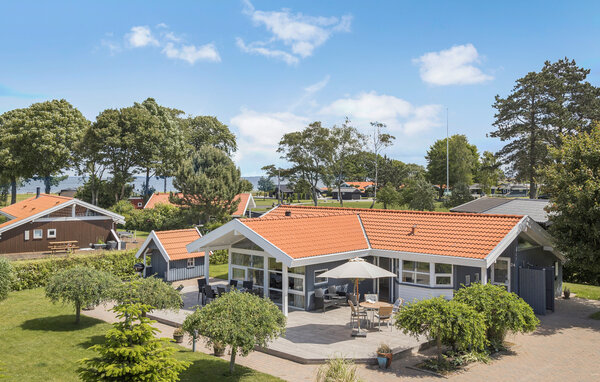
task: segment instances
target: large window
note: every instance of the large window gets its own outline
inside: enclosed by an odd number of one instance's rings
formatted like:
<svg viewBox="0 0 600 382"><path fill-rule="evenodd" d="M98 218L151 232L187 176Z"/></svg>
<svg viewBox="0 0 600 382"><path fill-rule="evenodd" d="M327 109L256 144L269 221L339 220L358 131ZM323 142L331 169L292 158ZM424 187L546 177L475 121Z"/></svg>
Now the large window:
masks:
<svg viewBox="0 0 600 382"><path fill-rule="evenodd" d="M314 271L314 284L315 286L325 284L329 283L328 282L328 278L324 277L320 277L320 275L328 271L328 269L320 269Z"/></svg>
<svg viewBox="0 0 600 382"><path fill-rule="evenodd" d="M264 286L264 260L263 256L244 254L243 253L231 252L231 271L232 273L231 278L239 281L253 281L254 286L261 288Z"/></svg>
<svg viewBox="0 0 600 382"><path fill-rule="evenodd" d="M402 282L411 284L435 287L446 287L451 288L453 284L453 280L452 276L453 268L451 264L434 263L410 261L402 261Z"/></svg>
<svg viewBox="0 0 600 382"><path fill-rule="evenodd" d="M288 268L288 305L293 307L304 308L305 272L305 267ZM278 304L282 304L282 284L283 280L282 269L282 264L274 258L270 257L268 266L269 268L269 298L274 302Z"/></svg>

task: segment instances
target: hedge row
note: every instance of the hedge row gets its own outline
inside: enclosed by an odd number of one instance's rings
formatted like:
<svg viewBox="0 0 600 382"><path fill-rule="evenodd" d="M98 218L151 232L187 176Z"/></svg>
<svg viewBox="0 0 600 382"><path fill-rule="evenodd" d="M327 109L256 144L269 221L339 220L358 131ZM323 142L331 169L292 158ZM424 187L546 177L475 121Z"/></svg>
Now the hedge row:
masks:
<svg viewBox="0 0 600 382"><path fill-rule="evenodd" d="M124 251L116 251L96 253L93 254L73 255L66 257L18 261L12 262L16 278L12 287L13 290L22 290L45 286L49 278L58 271L77 266L83 266L95 269L107 271L122 279L128 279L134 275L133 265L137 262L135 258L136 250L128 250Z"/></svg>

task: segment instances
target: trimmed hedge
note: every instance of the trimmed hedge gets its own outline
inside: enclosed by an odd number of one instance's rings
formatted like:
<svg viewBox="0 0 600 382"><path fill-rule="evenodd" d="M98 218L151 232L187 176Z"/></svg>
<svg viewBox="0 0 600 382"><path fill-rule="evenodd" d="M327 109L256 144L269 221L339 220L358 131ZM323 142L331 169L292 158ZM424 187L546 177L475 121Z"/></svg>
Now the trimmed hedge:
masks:
<svg viewBox="0 0 600 382"><path fill-rule="evenodd" d="M103 252L95 254L80 254L67 257L16 261L12 262L15 275L15 279L12 286L12 290L21 290L47 286L46 285L50 277L60 271L77 266L82 266L109 272L121 279L128 279L135 275L133 265L137 262L135 256L136 250L127 250L125 251L119 251Z"/></svg>

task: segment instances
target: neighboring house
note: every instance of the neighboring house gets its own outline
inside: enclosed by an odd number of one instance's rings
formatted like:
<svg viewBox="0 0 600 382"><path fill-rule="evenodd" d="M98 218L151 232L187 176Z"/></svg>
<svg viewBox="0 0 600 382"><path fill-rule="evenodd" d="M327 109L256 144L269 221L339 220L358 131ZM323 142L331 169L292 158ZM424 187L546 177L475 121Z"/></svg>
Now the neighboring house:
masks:
<svg viewBox="0 0 600 382"><path fill-rule="evenodd" d="M362 182L354 181L347 181L341 185L343 186L341 187L352 187L356 188L360 191L362 196L367 196L367 193L374 188L374 182L370 182L366 181Z"/></svg>
<svg viewBox="0 0 600 382"><path fill-rule="evenodd" d="M236 211L232 215L232 217L243 217L247 215L252 208L256 208L256 204L253 197L251 193L241 193L236 196L233 200L240 200ZM169 204L174 205L169 201L170 193L153 193L148 200L143 208L148 209L154 208L158 204ZM181 198L184 194L179 193L175 195Z"/></svg>
<svg viewBox="0 0 600 382"><path fill-rule="evenodd" d="M563 255L552 247L552 240L548 233L528 216L510 215L463 214L453 213L297 206L278 206L257 219L234 220L214 230L187 246L188 251L208 251L226 248L229 252L229 277L238 280L252 280L257 288L281 307L286 315L289 307L308 310L314 309L313 290L331 285L346 285L353 281L320 278L320 274L355 257L362 257L394 273L398 277L362 281L360 285L361 294L370 291L378 293L381 300L393 301L400 296L408 302L438 296L452 297L456 290L473 282L494 283L520 295L540 313L553 308L554 297L562 293L562 271Z"/></svg>
<svg viewBox="0 0 600 382"><path fill-rule="evenodd" d="M58 192L59 196L71 197L75 197L77 190L73 189L63 189L59 193Z"/></svg>
<svg viewBox="0 0 600 382"><path fill-rule="evenodd" d="M338 193L338 188L333 188L332 191L332 198L335 200L339 200L339 198L338 194L341 193L341 199L346 200L360 200L360 199L362 195L361 191L357 188L351 187L341 187Z"/></svg>
<svg viewBox="0 0 600 382"><path fill-rule="evenodd" d="M484 193L483 189L481 185L476 183L468 187L471 195L477 197L484 195Z"/></svg>
<svg viewBox="0 0 600 382"><path fill-rule="evenodd" d="M90 244L112 240L116 241L120 248L120 241L115 231L116 224L124 224L125 220L123 216L117 214L74 198L47 194L39 194L39 195L0 209L0 214L10 219L0 225L0 253L12 253L48 251L50 242L65 241L77 241L80 248L86 247Z"/></svg>
<svg viewBox="0 0 600 382"><path fill-rule="evenodd" d="M278 194L281 193L281 197L282 199L286 199L294 195L294 191L292 187L291 188L289 184L280 184L279 186L275 184L275 189L271 192L271 196L276 198L280 195Z"/></svg>
<svg viewBox="0 0 600 382"><path fill-rule="evenodd" d="M543 199L516 199L493 197L484 197L471 201L450 209L451 212L473 213L496 214L510 214L527 215L546 229L550 223L548 214L545 210L549 203L549 200Z"/></svg>
<svg viewBox="0 0 600 382"><path fill-rule="evenodd" d="M143 209L144 207L144 198L141 196L135 196L133 197L129 197L129 202L133 205L135 209Z"/></svg>
<svg viewBox="0 0 600 382"><path fill-rule="evenodd" d="M190 229L185 229L165 231L152 231L142 245L136 254L136 258L141 258L146 266L143 273L144 277L151 276L158 277L168 282L180 280L200 277L204 275L204 252L195 252L189 253L186 249L186 245L202 237L201 233L195 228Z"/></svg>

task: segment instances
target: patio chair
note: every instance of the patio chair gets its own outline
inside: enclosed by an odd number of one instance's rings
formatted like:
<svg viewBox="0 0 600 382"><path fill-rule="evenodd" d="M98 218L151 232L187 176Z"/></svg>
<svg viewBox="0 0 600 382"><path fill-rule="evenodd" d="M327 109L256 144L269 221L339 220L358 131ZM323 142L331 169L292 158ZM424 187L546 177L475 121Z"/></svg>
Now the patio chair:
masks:
<svg viewBox="0 0 600 382"><path fill-rule="evenodd" d="M378 311L374 313L374 317L378 319L379 332L380 330L381 332L381 321L387 321L387 324L389 328L393 317L393 306L387 306L385 307L380 307Z"/></svg>
<svg viewBox="0 0 600 382"><path fill-rule="evenodd" d="M325 293L325 297L330 299L334 301L339 304L344 303L345 305L345 300L346 300L345 296L340 296L337 292L338 287L336 286L329 286L327 289L327 293Z"/></svg>
<svg viewBox="0 0 600 382"><path fill-rule="evenodd" d="M249 291L251 291L253 288L253 281L249 280L251 281L243 281L243 288Z"/></svg>
<svg viewBox="0 0 600 382"><path fill-rule="evenodd" d="M354 320L367 319L368 319L367 314L368 313L364 310L360 309L360 307L356 305L349 298L348 303L351 309L351 326L353 326Z"/></svg>
<svg viewBox="0 0 600 382"><path fill-rule="evenodd" d="M396 314L402 307L404 304L404 299L400 298L397 298L393 306L392 313L392 317L391 321L393 321Z"/></svg>
<svg viewBox="0 0 600 382"><path fill-rule="evenodd" d="M378 300L378 296L377 294L369 293L364 295L365 299L365 301L370 301L377 302Z"/></svg>
<svg viewBox="0 0 600 382"><path fill-rule="evenodd" d="M217 286L217 292L219 298L220 296L221 298L222 294L226 293L226 288L222 286Z"/></svg>
<svg viewBox="0 0 600 382"><path fill-rule="evenodd" d="M205 301L204 305L208 304L209 300L211 301L215 299L215 293L214 291L210 285L205 285L204 287L204 291Z"/></svg>
<svg viewBox="0 0 600 382"><path fill-rule="evenodd" d="M341 296L346 297L348 292L348 284L343 284L345 285L339 285L341 286L337 287L337 292L336 290L337 295Z"/></svg>
<svg viewBox="0 0 600 382"><path fill-rule="evenodd" d="M229 281L229 285L234 288L237 288L238 286L238 280L233 280L233 279Z"/></svg>
<svg viewBox="0 0 600 382"><path fill-rule="evenodd" d="M331 299L326 296L323 289L320 288L315 290L314 295L314 300L315 310L320 309L324 312L327 307L336 305L336 301Z"/></svg>
<svg viewBox="0 0 600 382"><path fill-rule="evenodd" d="M351 301L355 306L358 306L358 300L355 294L353 293L349 293L345 296L347 297L347 301Z"/></svg>
<svg viewBox="0 0 600 382"><path fill-rule="evenodd" d="M200 301L200 296L202 295L203 297L203 289L206 284L206 279L204 278L200 279L197 279L198 289L198 301ZM202 303L204 306L204 297Z"/></svg>

